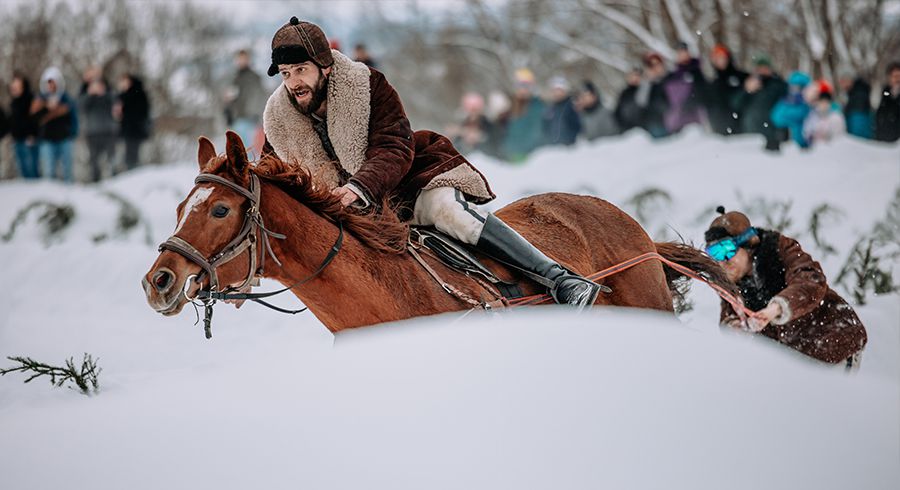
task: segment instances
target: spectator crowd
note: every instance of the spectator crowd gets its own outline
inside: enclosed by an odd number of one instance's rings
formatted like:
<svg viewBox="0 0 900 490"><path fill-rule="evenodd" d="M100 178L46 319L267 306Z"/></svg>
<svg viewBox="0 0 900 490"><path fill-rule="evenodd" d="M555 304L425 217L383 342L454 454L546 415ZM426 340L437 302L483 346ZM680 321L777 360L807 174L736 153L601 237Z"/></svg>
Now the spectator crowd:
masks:
<svg viewBox="0 0 900 490"><path fill-rule="evenodd" d="M6 106L0 105L0 142L10 135L19 176L25 179L58 179L71 184L74 180L74 149L76 140L81 139L86 147L91 183L140 165L140 147L150 137L152 126L150 102L141 79L133 74L127 73L118 78L114 86L110 84L99 67L90 67L84 71L77 95L67 90L66 81L60 69L51 66L43 72L36 89L25 74L16 71L7 86L10 103ZM243 48L234 55L235 69L222 94L225 125L240 135L249 149L258 151L262 147L263 137L261 129L262 112L270 94L261 76L251 68L250 52ZM358 43L353 48L354 59L372 67L378 67L364 43ZM340 49L340 43L335 39L330 41L333 49Z"/></svg>
<svg viewBox="0 0 900 490"><path fill-rule="evenodd" d="M788 140L805 149L844 134L891 143L900 140L900 61L888 65L877 108L873 110L870 86L862 76L843 76L839 78L840 98L831 82L796 70L783 79L767 55L754 56L752 73L739 69L727 47L717 44L709 54L711 77L705 74L697 57L692 56L686 44L678 43L671 67L660 54L650 52L625 77L625 85L614 106L605 106L597 85L587 80L574 87L564 76L553 76L542 88L531 70L522 67L515 72L512 93L492 92L486 97L472 91L463 95L457 122L445 130L461 153L479 151L510 162L520 162L541 146L572 145L581 140L591 141L639 128L656 138L664 138L694 124L721 135L758 134L764 136L766 149L776 151ZM0 140L10 135L20 177L27 179L53 178L72 183L74 141L81 135L87 149L91 182L138 166L141 145L151 134L150 104L140 77L124 73L112 87L98 67L85 70L78 93L72 95L59 68L49 66L38 80L37 89L23 73L15 72L8 86L10 105L0 108ZM253 150L261 147L261 115L268 93L260 76L250 68L250 54L243 49L236 54L234 78L223 94L226 124ZM354 46L354 59L373 67L377 66L363 43ZM335 39L331 47L341 49Z"/></svg>
<svg viewBox="0 0 900 490"><path fill-rule="evenodd" d="M873 110L870 85L860 76L843 76L839 78L840 98L832 83L824 79L813 80L807 72L795 71L784 78L776 71L770 58L765 55L754 56L752 72L748 73L736 66L733 56L725 46L717 45L708 54L713 76L704 75L699 58L691 56L687 44L679 43L672 67L657 53L647 53L641 64L626 74L626 83L614 106L605 107L600 93L590 80L574 88L564 77L553 76L544 87L539 87L533 73L527 68L516 70L512 96L495 91L486 98L472 91L462 97L458 122L447 127L447 133L462 152L478 151L512 162L522 161L536 148L549 145L572 145L580 139L590 141L640 128L656 139L677 133L688 125L697 125L724 136L739 134L759 134L764 137L766 150L778 151L783 143L790 140L802 148L826 142L842 134L888 142L900 140L900 61L889 65L877 108Z"/></svg>
<svg viewBox="0 0 900 490"><path fill-rule="evenodd" d="M111 87L98 68L92 67L85 70L79 89L74 94L67 89L66 81L60 69L51 66L44 71L38 82L36 91L27 76L19 72L14 73L7 87L10 100L8 108L0 107L0 141L9 133L12 140L14 155L20 177L26 179L49 178L70 183L74 181L73 156L75 139L82 136L87 147L92 181L97 183L105 174L114 175L125 169L129 170L138 167L140 146L150 135L150 104L140 79L132 74L124 74L118 79L115 87ZM123 158L117 158L117 147L121 142Z"/></svg>

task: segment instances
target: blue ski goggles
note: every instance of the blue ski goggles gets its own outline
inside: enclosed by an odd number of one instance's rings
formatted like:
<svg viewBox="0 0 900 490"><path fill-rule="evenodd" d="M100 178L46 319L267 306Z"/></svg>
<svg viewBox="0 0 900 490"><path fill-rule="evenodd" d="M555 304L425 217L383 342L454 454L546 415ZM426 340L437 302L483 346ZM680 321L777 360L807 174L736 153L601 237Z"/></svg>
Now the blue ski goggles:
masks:
<svg viewBox="0 0 900 490"><path fill-rule="evenodd" d="M737 237L727 237L709 244L706 248L706 253L715 260L720 262L729 260L735 256L739 247L748 241L753 237L757 235L755 228L751 227Z"/></svg>

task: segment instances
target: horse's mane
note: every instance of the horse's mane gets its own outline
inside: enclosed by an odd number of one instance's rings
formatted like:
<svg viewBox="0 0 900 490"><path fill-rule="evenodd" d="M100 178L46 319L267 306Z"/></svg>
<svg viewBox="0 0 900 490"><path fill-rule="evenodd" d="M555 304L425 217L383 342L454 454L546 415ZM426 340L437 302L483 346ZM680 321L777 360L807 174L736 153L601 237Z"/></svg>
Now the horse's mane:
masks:
<svg viewBox="0 0 900 490"><path fill-rule="evenodd" d="M265 155L256 162L249 170L257 176L276 185L289 195L315 212L332 220L343 222L344 227L369 247L382 252L398 254L405 253L409 230L409 226L398 218L398 209L387 198L378 206L370 206L368 210L364 211L344 207L338 198L333 195L327 185L322 184L307 170L283 162L277 156ZM219 158L210 162L207 172L217 172L227 162L227 158Z"/></svg>

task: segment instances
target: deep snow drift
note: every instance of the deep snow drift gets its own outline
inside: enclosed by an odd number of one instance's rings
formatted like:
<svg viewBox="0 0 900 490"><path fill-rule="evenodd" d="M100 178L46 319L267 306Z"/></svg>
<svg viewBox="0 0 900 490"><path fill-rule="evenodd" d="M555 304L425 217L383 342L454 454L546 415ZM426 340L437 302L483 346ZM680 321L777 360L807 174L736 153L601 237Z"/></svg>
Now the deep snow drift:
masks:
<svg viewBox="0 0 900 490"><path fill-rule="evenodd" d="M0 269L9 283L0 299L0 356L25 355L56 364L87 351L100 359L102 392L91 399L39 379L25 386L17 373L0 378L0 488L471 488L896 488L900 480L900 306L897 295L872 297L858 311L870 334L861 369L855 374L814 363L765 339L719 329L716 295L696 284L691 295L696 307L678 319L646 312L605 309L579 315L553 308L443 316L363 329L333 337L311 316L287 317L250 304L240 310L218 305L212 342L204 340L191 307L175 318L164 318L147 307L138 281L157 255L155 247L174 229L176 204L187 195L197 170L194 163L149 167L97 186L63 186L53 183L0 182L0 234L27 204L40 200L70 205L75 215L60 235L47 237L36 212L27 215L8 242L0 242ZM594 193L637 215L655 238L683 237L698 243L716 205L749 209L756 225L789 219L788 229L834 278L858 238L883 219L900 183L900 148L846 140L804 154L789 146L782 155L765 155L754 137L723 139L691 133L659 144L639 134L570 150L542 149L526 166L508 167L478 156L472 160L488 175L499 197L496 207L537 191ZM820 228L819 239L835 248L833 255L818 249L807 226L812 212L824 202L837 209ZM119 224L134 218L139 224L123 230ZM135 206L123 207L116 195Z"/></svg>

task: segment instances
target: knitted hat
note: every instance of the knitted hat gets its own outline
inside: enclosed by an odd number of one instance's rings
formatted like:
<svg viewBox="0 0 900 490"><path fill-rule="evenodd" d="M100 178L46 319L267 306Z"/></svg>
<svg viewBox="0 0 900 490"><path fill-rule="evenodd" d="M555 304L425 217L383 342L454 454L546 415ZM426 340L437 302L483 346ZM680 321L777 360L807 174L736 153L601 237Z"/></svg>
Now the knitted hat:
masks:
<svg viewBox="0 0 900 490"><path fill-rule="evenodd" d="M800 71L793 71L788 78L788 84L798 86L802 88L807 86L811 81L811 77L804 72Z"/></svg>
<svg viewBox="0 0 900 490"><path fill-rule="evenodd" d="M275 34L272 41L272 63L267 72L270 77L278 73L278 64L296 64L311 61L321 68L331 66L334 62L328 40L323 31L315 24L300 20L296 17L292 17L289 22L280 28Z"/></svg>
<svg viewBox="0 0 900 490"><path fill-rule="evenodd" d="M771 68L772 66L771 58L767 54L763 53L759 53L753 57L753 61L755 66L759 67L760 66L765 66Z"/></svg>
<svg viewBox="0 0 900 490"><path fill-rule="evenodd" d="M662 56L658 53L654 52L650 52L645 54L643 58L643 64L648 67L652 64L656 62L663 63Z"/></svg>
<svg viewBox="0 0 900 490"><path fill-rule="evenodd" d="M727 47L722 44L716 44L711 51L711 56L721 55L725 56L729 58L732 57Z"/></svg>
<svg viewBox="0 0 900 490"><path fill-rule="evenodd" d="M751 227L751 223L748 217L743 213L736 211L725 212L724 206L719 206L716 210L720 215L713 220L705 234L705 239L708 244L727 237L737 237L746 231ZM745 245L752 246L756 245L759 241L759 236L753 236Z"/></svg>
<svg viewBox="0 0 900 490"><path fill-rule="evenodd" d="M526 68L520 68L515 71L514 77L516 84L523 84L533 85L535 82L535 77L533 73L530 69Z"/></svg>

